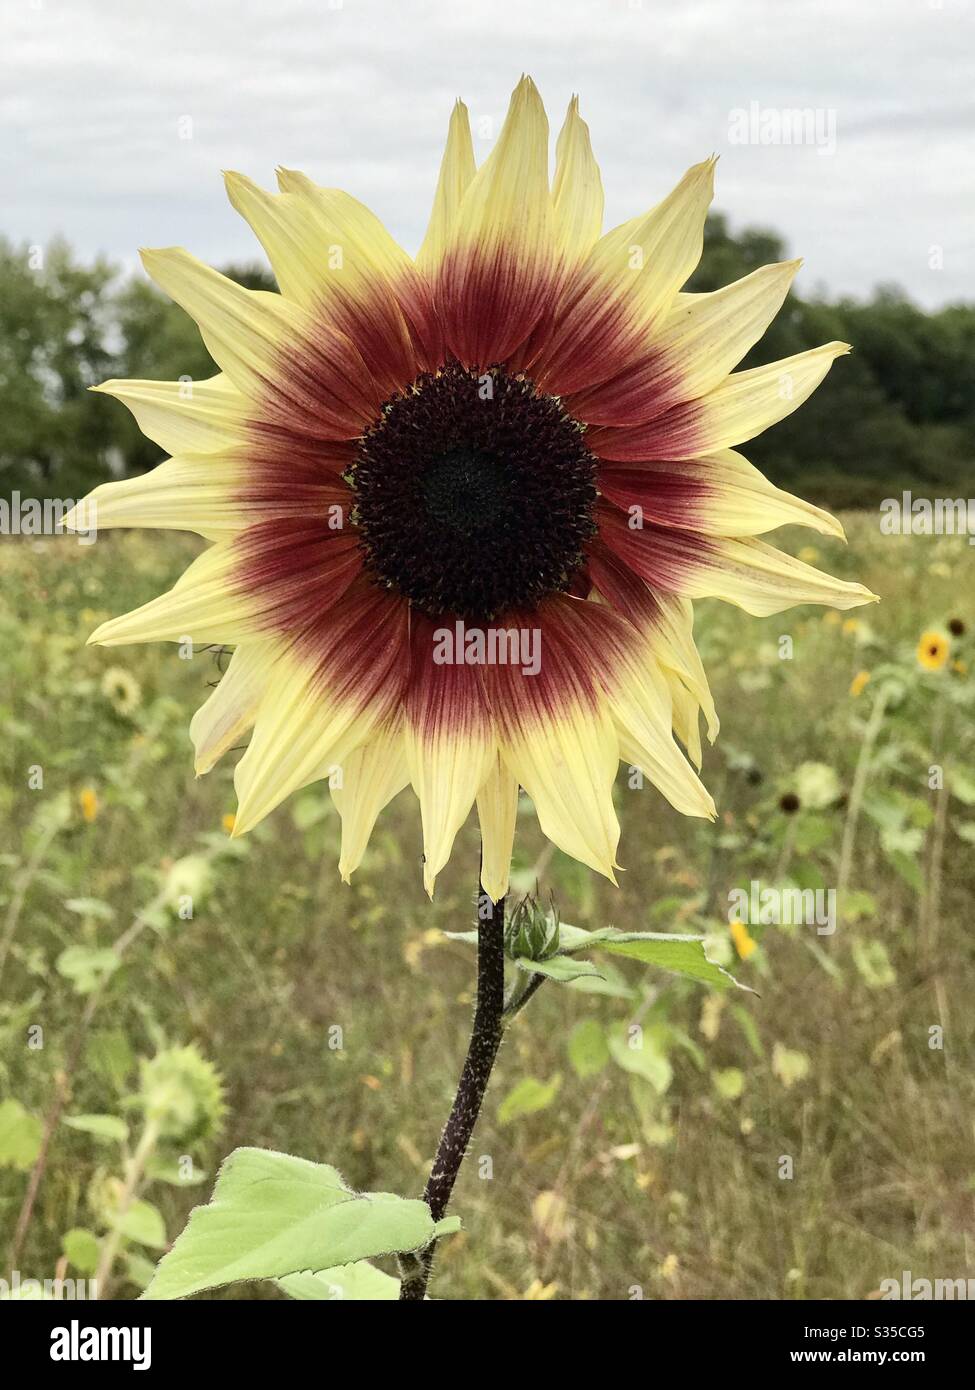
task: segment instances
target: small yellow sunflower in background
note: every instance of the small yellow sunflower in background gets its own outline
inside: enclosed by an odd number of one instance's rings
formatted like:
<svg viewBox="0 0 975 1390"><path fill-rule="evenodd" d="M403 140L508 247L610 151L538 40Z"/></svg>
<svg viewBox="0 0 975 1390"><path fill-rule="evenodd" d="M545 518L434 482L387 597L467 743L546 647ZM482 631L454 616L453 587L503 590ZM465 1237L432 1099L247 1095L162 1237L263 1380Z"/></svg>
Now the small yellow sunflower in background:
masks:
<svg viewBox="0 0 975 1390"><path fill-rule="evenodd" d="M919 664L926 670L934 671L942 669L948 660L950 649L949 639L941 632L930 630L922 633L916 649L916 657Z"/></svg>
<svg viewBox="0 0 975 1390"><path fill-rule="evenodd" d="M699 779L702 711L712 740L719 726L692 632L692 599L716 596L763 616L806 602L851 608L875 596L778 551L757 537L788 522L843 536L831 515L773 486L733 448L798 408L849 346L838 341L759 368L733 372L785 301L799 261L768 265L711 294L681 293L700 256L716 161L697 163L657 206L603 235L602 179L574 98L557 141L554 181L548 186L548 120L533 82L520 81L494 149L478 170L465 106L453 110L429 227L414 261L355 198L281 169L277 194L230 173L227 192L268 253L281 294L246 290L177 248L142 253L148 274L194 317L221 374L202 382L109 381L99 389L125 402L145 432L173 456L148 475L103 485L93 494L100 527L139 525L196 531L212 542L168 594L101 626L90 640L105 644L185 638L236 647L226 674L190 726L200 774L254 729L236 772L236 835L250 829L299 787L326 777L343 820L339 870L346 880L359 863L380 810L408 783L419 797L428 892L475 801L483 840L482 886L495 901L506 893L519 785L531 796L543 830L562 850L614 880L619 829L611 792L619 761L641 768L680 812L713 818L713 801Z"/></svg>
<svg viewBox="0 0 975 1390"><path fill-rule="evenodd" d="M141 685L125 668L113 666L106 670L101 681L101 692L109 700L116 712L122 715L129 715L140 706L142 696Z"/></svg>
<svg viewBox="0 0 975 1390"><path fill-rule="evenodd" d="M90 787L83 787L78 795L78 803L84 820L88 823L94 822L98 815L100 807L99 799L95 790Z"/></svg>
<svg viewBox="0 0 975 1390"><path fill-rule="evenodd" d="M738 919L730 923L729 930L737 953L740 959L747 961L757 948L758 944L750 934L747 926Z"/></svg>
<svg viewBox="0 0 975 1390"><path fill-rule="evenodd" d="M854 677L850 684L849 693L854 698L859 697L871 679L871 673L866 670L860 670Z"/></svg>

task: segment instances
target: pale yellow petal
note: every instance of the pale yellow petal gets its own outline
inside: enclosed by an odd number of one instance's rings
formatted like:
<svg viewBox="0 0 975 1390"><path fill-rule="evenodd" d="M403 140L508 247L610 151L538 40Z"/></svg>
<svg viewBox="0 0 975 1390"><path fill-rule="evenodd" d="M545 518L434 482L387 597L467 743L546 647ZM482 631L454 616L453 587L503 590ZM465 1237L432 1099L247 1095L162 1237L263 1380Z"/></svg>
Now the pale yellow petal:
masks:
<svg viewBox="0 0 975 1390"><path fill-rule="evenodd" d="M513 93L505 122L490 154L470 182L456 215L435 279L435 295L448 347L466 367L483 367L505 359L525 341L552 301L554 265L554 217L548 182L548 123L539 94L530 79L524 78Z"/></svg>
<svg viewBox="0 0 975 1390"><path fill-rule="evenodd" d="M441 164L430 222L416 258L417 265L427 274L432 274L440 264L452 234L459 209L466 191L475 175L476 168L467 107L458 99L451 114L446 145Z"/></svg>
<svg viewBox="0 0 975 1390"><path fill-rule="evenodd" d="M131 411L143 433L170 454L216 452L240 442L244 436L247 399L223 373L201 381L187 379L174 382L139 380L111 380L90 389L115 397Z"/></svg>
<svg viewBox="0 0 975 1390"><path fill-rule="evenodd" d="M518 785L497 753L489 771L476 796L482 843L481 885L493 903L499 902L508 891L510 868L518 804Z"/></svg>
<svg viewBox="0 0 975 1390"><path fill-rule="evenodd" d="M207 349L231 379L250 399L260 401L259 417L275 425L283 424L314 438L353 438L374 418L382 394L354 342L346 334L315 318L280 294L249 290L215 271L179 247L141 252L147 272L196 321Z"/></svg>
<svg viewBox="0 0 975 1390"><path fill-rule="evenodd" d="M552 199L555 217L555 233L556 253L563 268L572 268L587 256L601 235L604 201L603 189L599 168L592 151L588 127L579 114L578 97L573 96L556 146L556 166L552 189Z"/></svg>
<svg viewBox="0 0 975 1390"><path fill-rule="evenodd" d="M198 776L207 773L225 753L241 742L254 724L258 707L270 681L273 665L279 654L278 644L268 641L252 640L236 648L224 673L209 698L193 717L190 724L190 737L195 749L195 769Z"/></svg>
<svg viewBox="0 0 975 1390"><path fill-rule="evenodd" d="M295 646L277 662L259 710L250 746L234 772L239 803L234 834L244 834L294 791L339 769L389 718L402 699L407 661L407 611L405 603L394 601L368 584L353 589L330 611L327 625L317 634L313 647Z"/></svg>
<svg viewBox="0 0 975 1390"><path fill-rule="evenodd" d="M236 582L237 554L230 545L214 545L193 561L171 590L129 613L103 623L88 639L89 644L112 646L135 642L191 640L196 645L215 643L233 645L255 635L258 612L253 595Z"/></svg>
<svg viewBox="0 0 975 1390"><path fill-rule="evenodd" d="M701 410L695 454L711 453L748 440L790 414L805 402L822 381L836 358L850 352L850 345L840 342L833 342L767 365L732 374L725 381L697 403Z"/></svg>
<svg viewBox="0 0 975 1390"><path fill-rule="evenodd" d="M330 793L342 820L342 836L339 870L343 881L348 883L361 862L380 811L410 782L402 735L401 720L395 719L375 730L366 742L345 757L336 774L329 778Z"/></svg>
<svg viewBox="0 0 975 1390"><path fill-rule="evenodd" d="M689 597L715 596L735 604L754 616L768 616L802 603L822 604L844 610L877 600L877 596L860 583L841 580L812 567L758 539L710 539L711 553L706 560L688 567L682 590Z"/></svg>
<svg viewBox="0 0 975 1390"><path fill-rule="evenodd" d="M239 459L222 455L189 455L167 460L149 472L98 486L65 519L65 529L74 529L78 518L86 528L93 524L99 529L127 527L144 527L190 531L213 540L235 534L256 519L253 508L246 507L235 498L246 469Z"/></svg>
<svg viewBox="0 0 975 1390"><path fill-rule="evenodd" d="M696 399L719 384L763 335L781 307L802 262L798 259L762 267L743 278L711 293L678 296L650 349L659 362L680 376L683 400Z"/></svg>

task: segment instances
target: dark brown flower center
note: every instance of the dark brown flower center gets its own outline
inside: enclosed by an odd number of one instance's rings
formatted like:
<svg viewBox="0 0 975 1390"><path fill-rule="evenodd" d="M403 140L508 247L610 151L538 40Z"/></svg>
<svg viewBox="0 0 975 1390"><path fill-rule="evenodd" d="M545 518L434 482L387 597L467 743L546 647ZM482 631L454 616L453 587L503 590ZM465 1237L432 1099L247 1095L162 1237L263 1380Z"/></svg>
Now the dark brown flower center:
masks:
<svg viewBox="0 0 975 1390"><path fill-rule="evenodd" d="M584 543L593 535L596 461L584 444L582 429L553 398L538 393L531 382L496 369L481 376L452 364L434 375L423 375L406 391L390 399L376 424L363 436L351 473L357 523L368 567L377 579L399 591L432 617L451 612L474 620L489 620L513 607L532 607L547 595L567 588L582 562Z"/></svg>

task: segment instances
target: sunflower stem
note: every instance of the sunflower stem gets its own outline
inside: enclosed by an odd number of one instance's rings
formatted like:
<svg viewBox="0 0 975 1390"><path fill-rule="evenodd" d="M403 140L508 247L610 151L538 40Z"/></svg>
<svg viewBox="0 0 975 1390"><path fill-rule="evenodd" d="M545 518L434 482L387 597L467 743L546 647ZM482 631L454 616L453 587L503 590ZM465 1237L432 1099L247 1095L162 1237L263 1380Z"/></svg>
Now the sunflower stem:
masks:
<svg viewBox="0 0 975 1390"><path fill-rule="evenodd" d="M500 1045L504 1027L505 990L504 985L504 936L505 902L504 898L492 905L490 915L478 914L477 994L471 1035L463 1068L452 1107L441 1136L424 1195L435 1221L444 1216L479 1113ZM403 1301L423 1301L430 1277L436 1248L436 1240L416 1255L400 1258L402 1282L399 1298Z"/></svg>

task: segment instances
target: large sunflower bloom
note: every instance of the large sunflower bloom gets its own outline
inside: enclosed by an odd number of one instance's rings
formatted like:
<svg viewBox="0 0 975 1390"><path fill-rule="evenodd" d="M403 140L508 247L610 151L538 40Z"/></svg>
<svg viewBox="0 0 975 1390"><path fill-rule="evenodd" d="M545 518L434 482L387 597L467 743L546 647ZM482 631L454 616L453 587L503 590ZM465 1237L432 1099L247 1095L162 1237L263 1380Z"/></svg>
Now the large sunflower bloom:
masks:
<svg viewBox="0 0 975 1390"><path fill-rule="evenodd" d="M236 835L250 829L296 789L327 776L342 819L341 876L357 868L379 811L408 783L419 797L428 892L475 800L483 839L482 887L495 900L506 892L519 786L532 798L542 829L562 850L613 879L619 830L611 792L620 759L641 769L680 812L711 818L714 803L699 779L701 711L713 740L718 720L692 634L692 599L716 595L760 616L810 601L848 609L873 597L863 586L834 579L755 538L787 522L842 536L830 515L772 486L733 449L801 405L848 346L836 342L760 368L732 373L783 303L799 262L770 265L712 294L681 294L700 257L715 161L695 165L659 205L603 236L601 179L574 99L558 140L554 183L549 188L547 117L532 81L521 80L491 156L476 170L466 107L453 111L429 228L415 261L354 198L282 169L276 195L230 173L227 190L269 255L281 294L248 291L176 248L143 253L147 272L196 322L222 374L202 382L111 381L99 388L125 402L146 434L173 456L149 474L96 489L98 525L191 529L212 542L169 593L97 629L93 643L184 639L236 647L225 676L190 725L200 774L254 730L236 770Z"/></svg>

